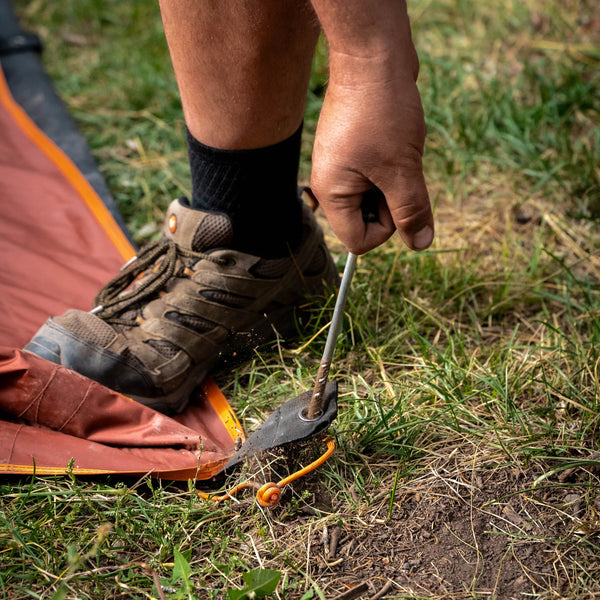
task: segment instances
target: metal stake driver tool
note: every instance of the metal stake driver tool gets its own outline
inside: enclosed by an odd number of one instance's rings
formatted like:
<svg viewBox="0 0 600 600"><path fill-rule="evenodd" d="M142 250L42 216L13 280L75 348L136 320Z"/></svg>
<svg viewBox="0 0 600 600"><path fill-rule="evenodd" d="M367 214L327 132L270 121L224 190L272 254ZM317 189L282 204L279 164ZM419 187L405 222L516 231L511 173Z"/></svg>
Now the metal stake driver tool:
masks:
<svg viewBox="0 0 600 600"><path fill-rule="evenodd" d="M306 418L310 420L318 418L322 412L324 392L327 383L335 346L340 330L347 298L352 278L355 270L357 259L357 255L350 252L347 257L346 263L334 309L325 347L319 368L310 404L307 411Z"/></svg>
<svg viewBox="0 0 600 600"><path fill-rule="evenodd" d="M320 364L310 404L305 418L309 420L318 418L323 411L324 391L327 383L335 346L340 330L347 298L351 282L357 262L357 255L349 252L346 263L333 313L324 351ZM379 188L374 187L364 193L361 208L364 222L369 223L378 222L378 204L386 199Z"/></svg>

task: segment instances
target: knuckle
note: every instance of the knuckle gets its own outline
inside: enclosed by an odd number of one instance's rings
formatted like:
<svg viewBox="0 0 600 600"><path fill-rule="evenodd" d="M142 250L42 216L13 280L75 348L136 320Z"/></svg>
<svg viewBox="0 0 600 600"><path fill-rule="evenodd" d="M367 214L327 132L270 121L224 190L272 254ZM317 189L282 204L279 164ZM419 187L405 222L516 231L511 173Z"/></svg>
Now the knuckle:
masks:
<svg viewBox="0 0 600 600"><path fill-rule="evenodd" d="M429 203L425 206L412 205L396 210L398 211L392 211L392 215L397 228L403 231L411 233L417 231L427 224L431 223L432 218Z"/></svg>

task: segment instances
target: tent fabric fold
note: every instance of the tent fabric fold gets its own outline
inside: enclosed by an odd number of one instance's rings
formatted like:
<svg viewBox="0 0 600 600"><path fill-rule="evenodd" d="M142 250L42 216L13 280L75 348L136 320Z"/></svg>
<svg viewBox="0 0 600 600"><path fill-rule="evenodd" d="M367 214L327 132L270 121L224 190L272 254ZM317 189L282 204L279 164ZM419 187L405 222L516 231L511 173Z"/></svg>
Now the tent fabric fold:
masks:
<svg viewBox="0 0 600 600"><path fill-rule="evenodd" d="M219 417L219 404L210 402L216 391L205 387L193 403L193 427L187 426L185 413L176 420L148 408L68 369L56 365L25 351L2 347L0 351L0 414L3 418L0 434L0 469L12 473L53 473L70 469L76 473L106 473L143 474L147 472L174 479L201 478L213 475L229 459L238 431L221 426L213 427Z"/></svg>
<svg viewBox="0 0 600 600"><path fill-rule="evenodd" d="M182 414L169 418L68 369L21 350L49 315L62 313L68 308L90 309L96 292L135 253L127 238L101 200L67 156L35 125L12 97L0 69L0 319L0 473L55 474L70 472L81 474L112 473L155 476L172 479L208 479L221 469L235 450L236 441L245 439L242 428L223 394L212 380L207 379Z"/></svg>

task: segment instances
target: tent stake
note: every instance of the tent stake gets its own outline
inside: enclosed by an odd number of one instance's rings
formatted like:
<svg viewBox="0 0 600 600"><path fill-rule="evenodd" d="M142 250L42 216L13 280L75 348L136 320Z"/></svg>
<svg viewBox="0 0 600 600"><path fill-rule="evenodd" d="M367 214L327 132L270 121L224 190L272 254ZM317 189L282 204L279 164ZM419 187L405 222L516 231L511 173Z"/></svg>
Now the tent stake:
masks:
<svg viewBox="0 0 600 600"><path fill-rule="evenodd" d="M334 309L323 355L320 364L311 400L306 417L309 420L318 418L322 412L323 406L324 390L327 382L336 342L340 331L345 306L351 282L355 269L357 261L357 255L350 252L347 258L346 263Z"/></svg>

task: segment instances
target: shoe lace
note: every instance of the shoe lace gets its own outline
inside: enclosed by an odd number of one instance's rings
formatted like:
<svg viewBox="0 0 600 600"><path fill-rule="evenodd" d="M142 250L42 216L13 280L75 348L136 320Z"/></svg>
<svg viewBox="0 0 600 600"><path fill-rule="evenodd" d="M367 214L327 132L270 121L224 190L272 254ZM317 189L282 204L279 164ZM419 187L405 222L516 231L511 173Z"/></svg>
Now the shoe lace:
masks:
<svg viewBox="0 0 600 600"><path fill-rule="evenodd" d="M111 280L100 290L95 299L95 307L91 312L100 318L110 323L130 326L134 324L131 320L119 318L118 315L156 295L164 288L166 284L176 273L178 259L187 259L180 262L194 264L199 260L208 260L217 264L221 264L225 261L200 252L195 252L178 246L173 240L164 239L146 245L135 258L124 266L118 275Z"/></svg>

